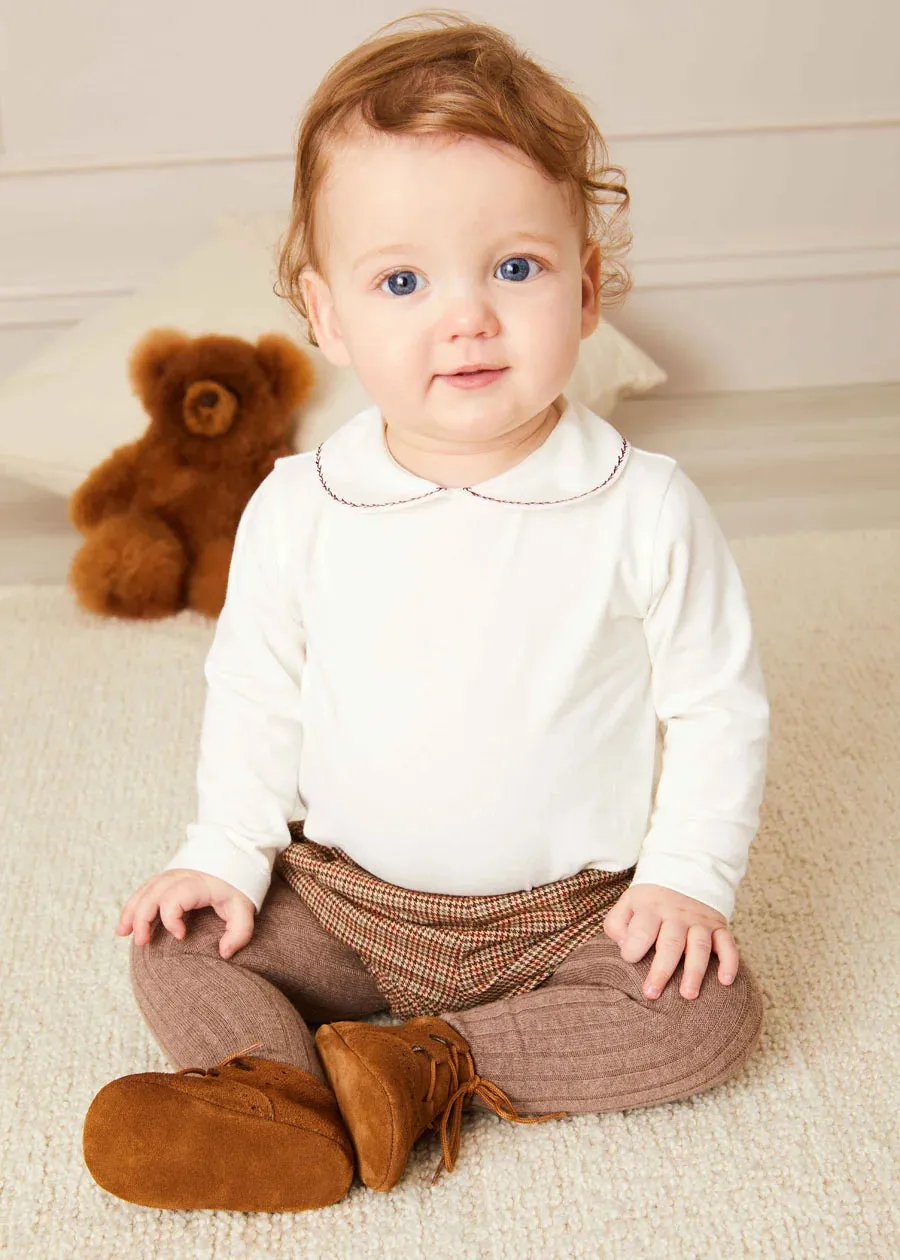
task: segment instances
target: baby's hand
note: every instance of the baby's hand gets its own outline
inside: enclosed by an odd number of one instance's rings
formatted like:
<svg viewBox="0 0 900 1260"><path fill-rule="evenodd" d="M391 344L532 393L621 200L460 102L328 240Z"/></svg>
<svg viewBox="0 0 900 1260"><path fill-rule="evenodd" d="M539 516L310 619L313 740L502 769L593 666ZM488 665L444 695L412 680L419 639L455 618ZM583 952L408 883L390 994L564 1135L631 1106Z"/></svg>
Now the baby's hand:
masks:
<svg viewBox="0 0 900 1260"><path fill-rule="evenodd" d="M155 875L131 895L122 910L115 931L121 935L128 935L134 926L134 942L140 946L150 939L150 928L158 911L162 923L176 939L182 939L186 932L182 916L185 911L211 906L226 923L226 930L220 940L219 951L223 958L227 958L247 944L254 933L256 905L243 893L222 879L190 869L173 869Z"/></svg>
<svg viewBox="0 0 900 1260"><path fill-rule="evenodd" d="M656 941L656 952L643 988L644 993L649 999L658 997L676 968L684 952L685 962L680 992L684 998L696 998L713 949L719 957L718 979L724 984L731 984L739 966L738 952L724 916L705 903L658 885L640 884L630 886L608 913L603 922L604 932L620 946L621 957L630 962L638 962Z"/></svg>

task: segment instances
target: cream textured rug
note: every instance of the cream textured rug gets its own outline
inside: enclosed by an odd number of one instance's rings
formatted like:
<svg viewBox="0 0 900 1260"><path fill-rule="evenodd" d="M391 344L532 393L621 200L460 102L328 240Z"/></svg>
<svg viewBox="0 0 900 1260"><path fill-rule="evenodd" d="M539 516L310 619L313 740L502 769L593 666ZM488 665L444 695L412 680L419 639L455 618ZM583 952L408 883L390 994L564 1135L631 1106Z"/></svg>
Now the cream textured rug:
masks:
<svg viewBox="0 0 900 1260"><path fill-rule="evenodd" d="M84 1112L102 1084L125 1073L170 1069L142 1021L128 986L128 938L116 938L112 926L126 897L171 857L194 806L195 755L203 698L202 666L213 628L192 613L150 625L98 620L78 611L63 588L14 588L0 592L2 640L2 1055L0 1059L0 1251L16 1257L238 1257L567 1258L897 1257L900 1253L897 1211L898 1023L898 790L900 763L900 532L872 531L739 540L732 545L748 589L772 703L773 730L766 804L732 926L740 948L765 989L766 1025L760 1048L739 1077L690 1101L525 1127L466 1112L457 1169L430 1187L440 1140L429 1134L414 1151L404 1179L389 1195L375 1194L356 1181L341 1203L321 1211L280 1215L161 1211L128 1204L99 1189L83 1165L80 1144Z"/></svg>

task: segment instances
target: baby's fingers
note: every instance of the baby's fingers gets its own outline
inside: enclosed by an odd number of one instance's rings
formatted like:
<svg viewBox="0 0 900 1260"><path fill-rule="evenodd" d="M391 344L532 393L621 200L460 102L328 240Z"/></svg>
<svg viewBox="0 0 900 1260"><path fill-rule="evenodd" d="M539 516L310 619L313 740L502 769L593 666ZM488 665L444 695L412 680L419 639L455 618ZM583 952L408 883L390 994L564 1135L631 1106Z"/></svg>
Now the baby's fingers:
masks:
<svg viewBox="0 0 900 1260"><path fill-rule="evenodd" d="M229 958L248 943L253 935L255 924L255 910L251 903L241 898L236 897L228 905L226 930L220 941L220 953L223 958Z"/></svg>
<svg viewBox="0 0 900 1260"><path fill-rule="evenodd" d="M182 916L186 907L182 905L176 900L169 900L164 904L160 901L159 912L161 921L167 930L177 939L182 939L186 931Z"/></svg>
<svg viewBox="0 0 900 1260"><path fill-rule="evenodd" d="M712 947L719 958L718 978L721 983L730 984L735 978L739 964L739 956L735 942L729 930L724 928L720 928L713 931L712 936Z"/></svg>
<svg viewBox="0 0 900 1260"><path fill-rule="evenodd" d="M136 906L133 915L134 941L136 945L142 945L149 941L151 934L151 928L159 908L159 898L152 891L141 897Z"/></svg>
<svg viewBox="0 0 900 1260"><path fill-rule="evenodd" d="M686 930L676 919L663 922L656 944L654 957L643 987L644 995L652 999L659 997L678 965L684 952L686 940Z"/></svg>
<svg viewBox="0 0 900 1260"><path fill-rule="evenodd" d="M145 891L152 881L148 880L130 895L122 908L115 929L119 934L127 935L132 929L136 907Z"/></svg>

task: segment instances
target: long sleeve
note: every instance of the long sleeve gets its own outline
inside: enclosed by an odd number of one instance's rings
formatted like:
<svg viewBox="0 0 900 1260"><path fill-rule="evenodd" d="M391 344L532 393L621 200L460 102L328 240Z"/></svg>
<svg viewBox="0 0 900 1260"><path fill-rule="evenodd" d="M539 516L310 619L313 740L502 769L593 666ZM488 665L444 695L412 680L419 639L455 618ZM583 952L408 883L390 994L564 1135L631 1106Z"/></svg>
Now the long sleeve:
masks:
<svg viewBox="0 0 900 1260"><path fill-rule="evenodd" d="M187 826L186 840L165 869L186 868L217 876L244 892L259 910L269 888L275 856L291 842L287 826L297 802L299 761L301 749L300 686L306 647L296 591L289 580L285 553L289 529L283 519L286 500L276 466L250 499L237 529L224 604L204 669L207 686L197 773L198 807L197 821Z"/></svg>
<svg viewBox="0 0 900 1260"><path fill-rule="evenodd" d="M661 504L654 540L650 601L643 623L651 663L654 706L664 729L662 764L648 832L644 838L633 883L659 884L704 902L731 919L737 888L746 871L749 849L758 828L766 775L770 709L755 645L747 597L734 559L709 503L679 465L675 465Z"/></svg>

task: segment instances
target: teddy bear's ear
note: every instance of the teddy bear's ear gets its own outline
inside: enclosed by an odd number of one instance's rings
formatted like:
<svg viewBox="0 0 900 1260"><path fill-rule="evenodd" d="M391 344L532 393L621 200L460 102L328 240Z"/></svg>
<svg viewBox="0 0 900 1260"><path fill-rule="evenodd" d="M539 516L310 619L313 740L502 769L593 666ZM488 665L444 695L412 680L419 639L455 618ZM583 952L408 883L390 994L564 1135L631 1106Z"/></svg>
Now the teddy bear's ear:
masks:
<svg viewBox="0 0 900 1260"><path fill-rule="evenodd" d="M191 339L185 333L173 328L156 328L147 333L134 347L129 358L128 372L134 390L142 397L159 379L172 355L189 344Z"/></svg>
<svg viewBox="0 0 900 1260"><path fill-rule="evenodd" d="M279 403L289 410L295 408L307 397L315 381L315 371L310 357L295 343L287 337L278 333L268 333L258 337L256 344L256 357L269 379L272 391Z"/></svg>

